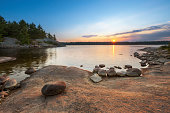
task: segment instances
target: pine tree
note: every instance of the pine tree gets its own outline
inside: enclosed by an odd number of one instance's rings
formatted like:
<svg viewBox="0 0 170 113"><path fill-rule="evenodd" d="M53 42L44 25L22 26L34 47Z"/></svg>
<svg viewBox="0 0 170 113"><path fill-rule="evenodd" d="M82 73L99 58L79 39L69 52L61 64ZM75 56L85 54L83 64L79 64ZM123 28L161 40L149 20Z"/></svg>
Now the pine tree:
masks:
<svg viewBox="0 0 170 113"><path fill-rule="evenodd" d="M2 38L7 34L5 30L6 26L6 22L4 18L1 16L0 17L0 41L2 41Z"/></svg>

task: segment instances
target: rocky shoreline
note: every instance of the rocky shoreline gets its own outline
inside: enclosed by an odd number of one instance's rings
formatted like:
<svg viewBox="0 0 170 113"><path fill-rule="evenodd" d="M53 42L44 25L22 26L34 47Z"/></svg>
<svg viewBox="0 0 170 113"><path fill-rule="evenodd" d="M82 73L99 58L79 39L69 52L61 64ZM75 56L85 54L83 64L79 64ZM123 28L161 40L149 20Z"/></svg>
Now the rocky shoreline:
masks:
<svg viewBox="0 0 170 113"><path fill-rule="evenodd" d="M134 52L134 56L140 59L142 63L145 62L148 67L141 70L134 68L130 65L125 65L128 71L122 72L115 72L115 67L111 67L107 70L102 69L106 65L102 64L94 68L93 72L91 72L74 67L60 66L48 66L36 71L32 69L27 70L27 74L31 74L31 77L26 79L20 83L20 88L16 90L11 90L11 92L2 102L0 106L0 111L5 113L6 112L168 112L168 106L170 106L169 96L170 94L170 64L169 53L165 50L156 49L150 48L145 48L141 50L146 52L142 54ZM52 90L58 88L63 88L61 94ZM47 96L50 94L54 94L54 96ZM62 83L56 81L63 81Z"/></svg>
<svg viewBox="0 0 170 113"><path fill-rule="evenodd" d="M25 48L23 49L32 48L44 48L59 47L65 47L65 45L57 41L52 40L47 38L41 39L37 39L30 44L29 45L27 44L23 45L19 44L19 41L17 39L8 37L4 37L4 41L2 42L0 42L0 48L4 49L8 49L13 48L11 49L16 48L22 48L20 49Z"/></svg>

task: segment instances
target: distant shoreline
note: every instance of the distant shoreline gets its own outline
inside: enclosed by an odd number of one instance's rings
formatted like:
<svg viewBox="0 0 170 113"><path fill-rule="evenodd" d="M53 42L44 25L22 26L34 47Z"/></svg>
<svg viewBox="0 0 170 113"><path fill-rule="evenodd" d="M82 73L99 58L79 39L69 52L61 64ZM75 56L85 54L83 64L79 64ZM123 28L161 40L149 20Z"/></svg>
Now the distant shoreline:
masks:
<svg viewBox="0 0 170 113"><path fill-rule="evenodd" d="M151 41L145 42L147 41L143 42L113 42L115 43L111 42L61 42L62 44L67 45L165 45L169 43L170 43L170 41Z"/></svg>

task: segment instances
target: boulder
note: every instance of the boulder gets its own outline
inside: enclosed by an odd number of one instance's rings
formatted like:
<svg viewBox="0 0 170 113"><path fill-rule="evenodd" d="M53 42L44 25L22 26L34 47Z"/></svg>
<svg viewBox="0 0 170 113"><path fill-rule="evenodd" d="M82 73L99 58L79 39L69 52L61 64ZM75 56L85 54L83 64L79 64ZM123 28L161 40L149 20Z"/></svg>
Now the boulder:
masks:
<svg viewBox="0 0 170 113"><path fill-rule="evenodd" d="M101 68L105 67L105 64L100 64L99 67Z"/></svg>
<svg viewBox="0 0 170 113"><path fill-rule="evenodd" d="M25 74L31 74L37 71L33 68L28 68L25 72Z"/></svg>
<svg viewBox="0 0 170 113"><path fill-rule="evenodd" d="M146 65L147 61L145 60L143 60L140 62L141 66L146 66L147 64Z"/></svg>
<svg viewBox="0 0 170 113"><path fill-rule="evenodd" d="M93 71L93 73L99 73L97 72L101 69L99 68L94 68Z"/></svg>
<svg viewBox="0 0 170 113"><path fill-rule="evenodd" d="M117 75L121 77L127 76L126 75L126 71L120 71L122 72L117 72Z"/></svg>
<svg viewBox="0 0 170 113"><path fill-rule="evenodd" d="M103 80L102 79L98 74L93 74L95 75L90 76L90 79L95 83L97 83Z"/></svg>
<svg viewBox="0 0 170 113"><path fill-rule="evenodd" d="M96 68L100 68L97 64L95 67Z"/></svg>
<svg viewBox="0 0 170 113"><path fill-rule="evenodd" d="M108 76L112 77L115 76L116 76L116 71L114 69L110 69L106 71Z"/></svg>
<svg viewBox="0 0 170 113"><path fill-rule="evenodd" d="M137 68L130 68L132 69L128 69L126 72L126 75L130 77L137 77L141 75L141 70L140 70Z"/></svg>
<svg viewBox="0 0 170 113"><path fill-rule="evenodd" d="M125 69L128 69L133 67L130 65L125 65Z"/></svg>
<svg viewBox="0 0 170 113"><path fill-rule="evenodd" d="M107 75L106 70L102 69L101 69L98 71L98 75L101 76L106 77Z"/></svg>
<svg viewBox="0 0 170 113"><path fill-rule="evenodd" d="M65 82L61 81L58 81L53 84L48 84L44 85L42 89L41 90L42 94L45 96L51 96L59 94L63 92L64 92L65 88L66 90L66 86Z"/></svg>

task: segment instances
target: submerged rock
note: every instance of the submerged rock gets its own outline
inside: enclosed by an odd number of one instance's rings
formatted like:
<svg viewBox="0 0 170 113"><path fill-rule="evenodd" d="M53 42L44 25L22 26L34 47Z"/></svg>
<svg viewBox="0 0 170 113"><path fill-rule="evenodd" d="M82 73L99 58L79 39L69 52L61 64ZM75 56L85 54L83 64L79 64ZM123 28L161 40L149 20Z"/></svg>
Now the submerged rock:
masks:
<svg viewBox="0 0 170 113"><path fill-rule="evenodd" d="M140 70L137 68L130 68L132 69L128 69L126 72L126 75L130 77L137 77L141 75L141 70Z"/></svg>
<svg viewBox="0 0 170 113"><path fill-rule="evenodd" d="M25 74L31 74L37 71L33 68L28 68L25 72Z"/></svg>
<svg viewBox="0 0 170 113"><path fill-rule="evenodd" d="M64 91L66 87L66 83L62 81L58 81L53 84L48 84L44 85L42 89L41 90L42 94L45 96L50 96L59 94L63 92L64 92Z"/></svg>
<svg viewBox="0 0 170 113"><path fill-rule="evenodd" d="M98 74L93 74L95 75L90 76L90 79L95 83L97 83L103 80L102 79Z"/></svg>

